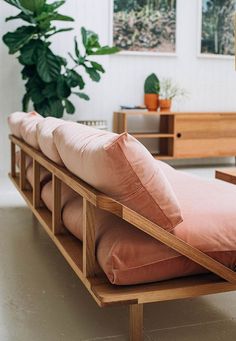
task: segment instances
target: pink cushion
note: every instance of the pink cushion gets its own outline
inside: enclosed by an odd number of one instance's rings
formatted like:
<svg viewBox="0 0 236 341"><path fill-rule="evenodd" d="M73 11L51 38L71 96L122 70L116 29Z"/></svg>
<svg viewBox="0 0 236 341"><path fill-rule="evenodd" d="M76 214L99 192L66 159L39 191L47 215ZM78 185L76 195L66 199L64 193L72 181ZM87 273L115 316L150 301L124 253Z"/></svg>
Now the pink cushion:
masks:
<svg viewBox="0 0 236 341"><path fill-rule="evenodd" d="M46 168L41 167L40 170L40 180L41 186L42 186L51 180L52 176L50 172L45 169ZM26 173L26 177L32 187L33 187L33 165L31 164L27 169Z"/></svg>
<svg viewBox="0 0 236 341"><path fill-rule="evenodd" d="M205 269L161 243L150 237L119 218L107 212L96 209L95 219L96 223L97 245L97 257L99 264L113 284L124 285L144 283L208 272ZM232 269L235 269L236 261L236 226L234 222L236 218L236 201L232 199L236 194L236 187L216 180L208 181L177 171L156 160L157 166L162 168L177 191L184 209L183 214L186 219L173 230L176 235ZM76 237L82 240L82 200L78 198L68 201L64 208L62 218L65 225ZM213 192L213 196L205 196L208 192ZM231 201L225 203L225 198ZM212 206L212 200L217 204ZM204 191L207 185L207 192Z"/></svg>
<svg viewBox="0 0 236 341"><path fill-rule="evenodd" d="M26 156L25 160L26 168L26 169L31 165L33 161L31 157L27 155ZM16 165L18 168L19 170L20 168L20 159L21 159L20 155L20 151L17 151L16 154Z"/></svg>
<svg viewBox="0 0 236 341"><path fill-rule="evenodd" d="M8 123L11 133L15 136L19 138L23 138L22 137L20 129L21 124L24 118L30 117L36 113L34 112L27 113L23 112L14 112L8 116Z"/></svg>
<svg viewBox="0 0 236 341"><path fill-rule="evenodd" d="M52 211L53 207L52 185L52 181L50 181L44 186L43 187L41 193L41 197L44 203L49 210ZM70 187L69 188L66 184L62 183L61 192L61 207L62 209L69 200L76 197L77 195L76 191L75 193Z"/></svg>
<svg viewBox="0 0 236 341"><path fill-rule="evenodd" d="M20 132L22 137L24 141L34 148L37 149L39 149L39 145L37 139L36 127L38 123L44 119L42 116L36 113L34 113L29 116L25 117L22 121L20 125Z"/></svg>
<svg viewBox="0 0 236 341"><path fill-rule="evenodd" d="M48 117L38 123L37 126L37 138L39 146L42 152L50 159L56 163L60 165L64 165L54 143L52 134L55 129L61 125L66 123L64 120L58 119L52 117Z"/></svg>
<svg viewBox="0 0 236 341"><path fill-rule="evenodd" d="M183 222L174 229L174 233L179 237L194 246L204 251L227 251L236 250L236 199L236 186L216 179L208 180L189 174L175 170L171 167L164 163L159 161L159 165L162 169L172 186L179 200L183 217Z"/></svg>
<svg viewBox="0 0 236 341"><path fill-rule="evenodd" d="M73 173L100 191L112 197L166 229L170 230L182 221L180 210L176 197L170 186L168 181L160 168L156 167L155 161L145 147L134 138L126 133L119 135L81 126L77 124L66 124L55 129L53 133L55 143L58 151L66 167Z"/></svg>

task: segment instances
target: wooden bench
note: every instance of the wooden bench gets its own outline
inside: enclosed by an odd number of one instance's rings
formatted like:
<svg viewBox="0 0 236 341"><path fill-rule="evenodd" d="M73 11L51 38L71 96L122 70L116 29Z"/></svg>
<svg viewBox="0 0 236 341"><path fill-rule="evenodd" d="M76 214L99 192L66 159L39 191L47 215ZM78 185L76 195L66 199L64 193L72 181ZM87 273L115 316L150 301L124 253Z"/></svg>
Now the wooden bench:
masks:
<svg viewBox="0 0 236 341"><path fill-rule="evenodd" d="M236 290L236 273L210 257L176 237L132 210L111 198L99 192L72 174L64 168L57 165L47 158L40 152L36 150L14 136L10 135L11 147L11 170L9 177L47 233L100 307L121 304L130 305L130 341L143 341L143 304L148 303L187 298ZM161 242L209 270L208 274L201 275L148 284L128 286L116 286L111 284L103 273L99 276L96 270L98 266L95 254L95 232L94 211L95 207L111 212ZM63 182L83 197L83 243L69 233L62 224L61 217L61 186ZM42 205L40 194L40 170L42 166L52 174L53 188L53 208L52 213ZM26 177L26 154L33 159L33 189L29 190ZM15 159L16 147L20 150L20 169L17 173Z"/></svg>

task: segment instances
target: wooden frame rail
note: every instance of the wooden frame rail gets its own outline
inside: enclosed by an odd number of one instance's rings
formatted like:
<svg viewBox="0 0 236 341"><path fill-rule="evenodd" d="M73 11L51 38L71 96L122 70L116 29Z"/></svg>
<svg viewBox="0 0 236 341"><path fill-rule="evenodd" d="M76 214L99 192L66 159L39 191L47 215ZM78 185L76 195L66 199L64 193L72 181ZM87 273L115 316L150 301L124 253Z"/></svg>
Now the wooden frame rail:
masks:
<svg viewBox="0 0 236 341"><path fill-rule="evenodd" d="M166 231L134 211L98 191L70 173L64 168L57 165L47 158L40 152L36 150L14 136L10 135L11 147L11 172L9 176L26 201L28 205L55 244L86 287L99 306L119 304L130 304L130 340L142 341L143 305L145 303L177 299L234 290L236 289L236 273L199 250L191 246L171 233ZM202 275L156 283L134 286L126 286L122 287L111 285L103 274L99 272L95 254L95 207L111 212L154 238L207 269L214 274ZM63 182L83 197L83 243L76 239L64 228L61 218L61 186ZM52 213L42 206L40 196L40 171L42 167L46 169L52 174L53 192L53 208ZM27 189L26 168L26 154L33 159L33 186L32 191ZM16 145L20 150L20 172L16 173Z"/></svg>

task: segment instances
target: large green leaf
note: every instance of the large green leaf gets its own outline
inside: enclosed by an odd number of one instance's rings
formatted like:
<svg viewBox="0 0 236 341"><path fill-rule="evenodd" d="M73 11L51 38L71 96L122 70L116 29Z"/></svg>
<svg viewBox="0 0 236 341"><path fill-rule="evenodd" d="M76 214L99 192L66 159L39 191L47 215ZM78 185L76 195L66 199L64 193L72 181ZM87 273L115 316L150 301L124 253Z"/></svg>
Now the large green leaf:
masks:
<svg viewBox="0 0 236 341"><path fill-rule="evenodd" d="M105 73L105 71L101 64L97 63L98 62L91 61L91 64L94 69L100 72Z"/></svg>
<svg viewBox="0 0 236 341"><path fill-rule="evenodd" d="M48 4L45 4L44 9L47 12L52 12L63 5L65 2L65 0L60 0L62 1L56 1L52 3Z"/></svg>
<svg viewBox="0 0 236 341"><path fill-rule="evenodd" d="M37 30L36 27L32 26L22 26L17 29L17 30L13 32L9 32L4 35L3 38L4 43L8 46L10 55L15 53L32 39Z"/></svg>
<svg viewBox="0 0 236 341"><path fill-rule="evenodd" d="M97 72L94 68L86 67L85 69L87 73L88 73L90 77L93 81L98 82L100 81L101 77L98 71Z"/></svg>
<svg viewBox="0 0 236 341"><path fill-rule="evenodd" d="M103 47L93 50L89 50L88 53L88 55L104 55L113 54L118 52L121 50L117 47L115 47L103 46Z"/></svg>
<svg viewBox="0 0 236 341"><path fill-rule="evenodd" d="M75 36L74 38L75 50L76 57L79 58L80 57L80 53L77 40Z"/></svg>
<svg viewBox="0 0 236 341"><path fill-rule="evenodd" d="M27 93L26 93L23 98L22 101L22 109L24 112L28 112L28 108L30 99L30 95Z"/></svg>
<svg viewBox="0 0 236 341"><path fill-rule="evenodd" d="M81 75L79 74L74 70L67 70L67 82L68 86L73 88L74 87L79 86L80 89L83 89L85 85L85 83Z"/></svg>
<svg viewBox="0 0 236 341"><path fill-rule="evenodd" d="M21 11L18 15L14 16L7 17L5 20L7 22L11 20L14 20L21 19L29 23L34 23L34 20L31 15L28 15L22 12Z"/></svg>
<svg viewBox="0 0 236 341"><path fill-rule="evenodd" d="M26 14L31 14L33 13L22 6L20 0L3 0L6 2L13 6L14 6L19 9Z"/></svg>
<svg viewBox="0 0 236 341"><path fill-rule="evenodd" d="M60 74L61 68L61 66L56 56L47 48L46 48L41 51L41 52L38 57L37 66L37 71L39 75L44 82L49 83L58 78Z"/></svg>
<svg viewBox="0 0 236 341"><path fill-rule="evenodd" d="M37 87L32 87L28 93L29 93L30 97L32 100L34 104L36 104L40 103L44 101L45 97L42 93L42 89Z"/></svg>
<svg viewBox="0 0 236 341"><path fill-rule="evenodd" d="M21 72L22 76L22 77L24 80L32 77L37 73L36 66L34 65L26 65L22 70Z"/></svg>
<svg viewBox="0 0 236 341"><path fill-rule="evenodd" d="M38 104L35 104L34 107L36 111L40 114L45 117L50 116L50 111L49 106L48 99L44 98L46 99L42 102Z"/></svg>
<svg viewBox="0 0 236 341"><path fill-rule="evenodd" d="M46 1L44 0L19 0L20 4L26 9L32 11L30 12L38 13L42 10L44 6Z"/></svg>
<svg viewBox="0 0 236 341"><path fill-rule="evenodd" d="M50 116L53 116L59 118L63 117L64 109L64 107L61 100L55 97L56 98L51 98L47 101L49 101L49 110Z"/></svg>
<svg viewBox="0 0 236 341"><path fill-rule="evenodd" d="M67 83L65 78L64 77L60 77L57 82L57 94L60 99L66 98L70 96L71 92L70 88Z"/></svg>
<svg viewBox="0 0 236 341"><path fill-rule="evenodd" d="M36 21L38 22L46 20L49 22L52 21L74 21L74 19L72 17L64 15L57 13L53 13L43 12L38 16L36 17Z"/></svg>
<svg viewBox="0 0 236 341"><path fill-rule="evenodd" d="M87 42L87 30L83 27L82 26L81 31L82 41L85 48L86 48Z"/></svg>
<svg viewBox="0 0 236 341"><path fill-rule="evenodd" d="M78 96L78 97L87 101L90 99L88 95L84 93L80 92L74 92L72 93Z"/></svg>
<svg viewBox="0 0 236 341"><path fill-rule="evenodd" d="M70 114L74 114L75 112L75 108L72 102L67 99L65 101L65 108L67 113Z"/></svg>
<svg viewBox="0 0 236 341"><path fill-rule="evenodd" d="M20 52L21 54L19 58L20 63L24 65L33 65L36 63L38 56L38 55L40 52L44 47L44 43L40 40L31 39L26 45L24 45L20 50Z"/></svg>
<svg viewBox="0 0 236 341"><path fill-rule="evenodd" d="M57 96L57 82L50 82L52 83L47 83L45 87L42 92L43 95L48 98L55 97Z"/></svg>
<svg viewBox="0 0 236 341"><path fill-rule="evenodd" d="M46 35L46 38L48 38L56 34L63 32L67 32L73 30L73 28L63 28L65 29L61 29L55 30L55 31L51 33Z"/></svg>

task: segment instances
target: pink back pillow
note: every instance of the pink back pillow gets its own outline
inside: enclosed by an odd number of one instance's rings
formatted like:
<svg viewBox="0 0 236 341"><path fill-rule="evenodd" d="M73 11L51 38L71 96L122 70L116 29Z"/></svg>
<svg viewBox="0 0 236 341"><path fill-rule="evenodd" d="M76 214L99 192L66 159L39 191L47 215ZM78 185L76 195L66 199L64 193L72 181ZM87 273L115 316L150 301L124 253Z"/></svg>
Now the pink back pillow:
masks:
<svg viewBox="0 0 236 341"><path fill-rule="evenodd" d="M37 132L37 140L40 148L43 153L50 159L56 163L60 165L64 165L54 143L52 134L55 129L61 125L66 124L65 120L57 119L52 117L48 117L38 123L36 128Z"/></svg>
<svg viewBox="0 0 236 341"><path fill-rule="evenodd" d="M8 123L11 133L15 136L19 138L23 138L22 137L20 129L21 124L23 120L24 119L30 117L31 117L37 113L33 112L28 113L22 112L14 112L8 116Z"/></svg>
<svg viewBox="0 0 236 341"><path fill-rule="evenodd" d="M38 123L44 119L42 116L34 112L33 112L23 119L20 125L20 132L23 139L28 144L36 149L39 149L39 145L37 140L36 127Z"/></svg>
<svg viewBox="0 0 236 341"><path fill-rule="evenodd" d="M114 198L167 230L172 230L176 225L182 221L180 209L175 195L168 181L162 171L156 167L155 160L143 145L134 138L126 133L119 135L85 127L85 129L80 125L71 123L61 126L54 130L53 134L55 143L58 151L66 167L73 173L98 190Z"/></svg>

